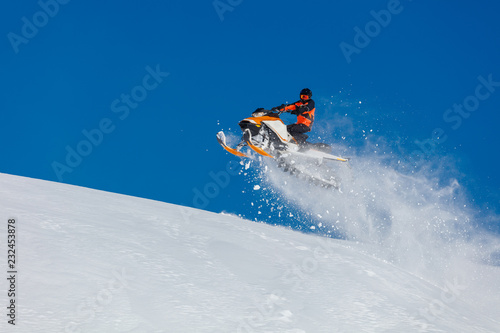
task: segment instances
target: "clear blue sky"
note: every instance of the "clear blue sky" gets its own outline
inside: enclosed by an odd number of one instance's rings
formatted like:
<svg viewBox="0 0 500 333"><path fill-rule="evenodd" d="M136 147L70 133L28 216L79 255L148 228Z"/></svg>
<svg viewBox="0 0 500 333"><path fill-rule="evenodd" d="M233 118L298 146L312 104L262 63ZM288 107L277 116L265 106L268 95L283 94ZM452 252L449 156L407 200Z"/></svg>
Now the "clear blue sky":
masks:
<svg viewBox="0 0 500 333"><path fill-rule="evenodd" d="M356 128L374 128L376 135L401 144L406 153L420 149L417 142L428 142L434 129L439 128L443 140L427 155L438 156L452 155L465 183L479 207L500 208L499 141L498 129L500 106L500 5L495 2L396 0L372 1L227 1L67 1L43 0L4 3L0 23L2 35L1 54L0 171L138 196L194 207L195 190L211 182L210 172L219 173L233 158L220 149L215 138L216 131L230 128L238 135L237 122L258 107L269 107L297 99L300 88L311 87L317 102L343 99L352 102L363 101L349 116ZM243 177L235 176L205 208L217 212L223 210L252 217L248 195L241 192L250 186ZM72 168L67 162L68 148L87 154L80 159L72 156ZM355 131L348 139L355 145L362 135ZM316 118L321 121L324 110L319 104ZM54 165L67 165L63 172L54 170ZM467 109L454 108L454 104L464 104Z"/></svg>

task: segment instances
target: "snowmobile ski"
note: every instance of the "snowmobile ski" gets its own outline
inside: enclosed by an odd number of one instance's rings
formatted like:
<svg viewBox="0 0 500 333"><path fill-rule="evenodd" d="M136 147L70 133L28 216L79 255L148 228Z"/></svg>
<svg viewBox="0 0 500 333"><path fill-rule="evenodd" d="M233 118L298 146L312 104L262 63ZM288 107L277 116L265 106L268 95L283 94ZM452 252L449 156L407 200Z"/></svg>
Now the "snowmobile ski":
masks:
<svg viewBox="0 0 500 333"><path fill-rule="evenodd" d="M241 152L228 146L226 143L226 139L224 133L221 131L217 133L217 139L220 145L227 151L232 154L236 156L243 157L248 157L248 156Z"/></svg>

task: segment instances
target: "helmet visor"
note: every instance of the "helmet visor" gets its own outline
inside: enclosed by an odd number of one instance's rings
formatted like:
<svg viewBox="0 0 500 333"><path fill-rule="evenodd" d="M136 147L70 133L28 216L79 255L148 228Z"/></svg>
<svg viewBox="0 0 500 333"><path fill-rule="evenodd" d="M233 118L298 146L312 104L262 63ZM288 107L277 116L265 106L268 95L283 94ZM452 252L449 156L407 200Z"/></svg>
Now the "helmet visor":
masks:
<svg viewBox="0 0 500 333"><path fill-rule="evenodd" d="M302 100L308 100L310 98L309 95L307 95L301 94L300 97Z"/></svg>

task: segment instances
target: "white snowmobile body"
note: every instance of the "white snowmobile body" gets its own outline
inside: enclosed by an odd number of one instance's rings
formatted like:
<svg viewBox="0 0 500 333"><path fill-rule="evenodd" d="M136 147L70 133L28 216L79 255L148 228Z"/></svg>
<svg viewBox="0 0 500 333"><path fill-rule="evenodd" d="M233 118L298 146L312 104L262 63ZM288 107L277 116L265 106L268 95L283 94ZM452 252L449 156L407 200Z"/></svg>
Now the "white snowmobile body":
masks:
<svg viewBox="0 0 500 333"><path fill-rule="evenodd" d="M239 124L243 132L250 131L250 138L242 138L253 149L252 145L261 149L272 156L277 150L279 155L292 155L321 160L325 159L345 162L348 160L328 153L331 149L328 145L322 144L307 144L300 146L290 133L287 131L287 127L279 117L280 113L272 113L268 111L262 111L258 112L254 112L253 117L243 119Z"/></svg>
<svg viewBox="0 0 500 333"><path fill-rule="evenodd" d="M330 187L339 188L339 184L338 179L331 174L326 177L325 168L321 166L325 160L347 162L348 159L330 154L331 148L329 145L308 143L299 145L292 135L287 131L287 127L279 117L280 113L264 110L254 112L251 117L246 118L239 122L243 135L241 142L236 149L230 148L226 143L226 139L224 134L221 130L217 135L217 139L224 149L233 154L242 157L248 157L239 150L244 146L247 146L259 154L268 157L275 158L279 167L292 174L309 179L323 186Z"/></svg>

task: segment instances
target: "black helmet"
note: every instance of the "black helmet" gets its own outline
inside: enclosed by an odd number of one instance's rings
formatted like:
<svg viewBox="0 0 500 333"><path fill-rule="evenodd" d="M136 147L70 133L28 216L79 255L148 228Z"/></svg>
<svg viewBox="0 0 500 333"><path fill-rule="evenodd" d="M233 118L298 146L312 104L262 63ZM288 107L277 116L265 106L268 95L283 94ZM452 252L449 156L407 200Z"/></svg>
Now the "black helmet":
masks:
<svg viewBox="0 0 500 333"><path fill-rule="evenodd" d="M307 95L309 100L312 96L312 91L310 89L306 88L305 88L301 90L300 95L301 99L305 100L306 99L302 98L303 95Z"/></svg>

